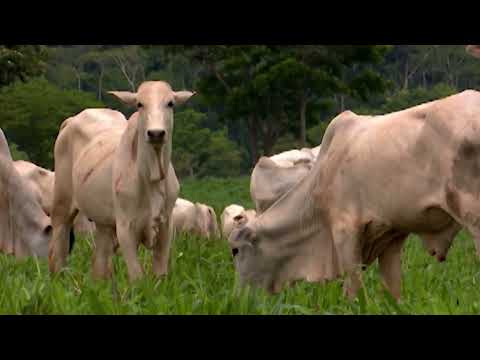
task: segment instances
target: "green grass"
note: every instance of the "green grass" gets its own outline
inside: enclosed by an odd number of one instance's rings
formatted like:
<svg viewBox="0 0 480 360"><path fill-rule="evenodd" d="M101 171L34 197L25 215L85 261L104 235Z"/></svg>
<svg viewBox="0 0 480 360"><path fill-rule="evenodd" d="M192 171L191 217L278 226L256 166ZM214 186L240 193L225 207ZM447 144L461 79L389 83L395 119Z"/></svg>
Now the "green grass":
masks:
<svg viewBox="0 0 480 360"><path fill-rule="evenodd" d="M61 274L50 277L45 260L27 259L19 262L10 257L0 255L0 314L123 314L172 315L209 314L213 315L232 314L282 314L287 315L308 314L478 314L480 310L480 289L480 263L476 257L473 241L463 232L456 240L446 263L438 264L424 252L417 238L409 239L403 259L403 301L398 305L385 294L380 285L377 266L372 266L364 275L365 288L356 301L350 302L343 298L340 282L335 282L325 285L301 284L276 296L269 296L262 292L239 288L236 284L234 271L228 247L224 241L207 241L189 236L181 236L176 239L172 248L169 276L158 281L150 276L132 286L127 283L124 261L116 256L114 263L116 274L113 282L93 282L90 277L91 239L79 239L73 255L69 259L69 267ZM224 206L235 203L251 208L248 189L248 178L231 180L219 180L215 179L183 182L182 196L193 201L200 201L213 205L219 216ZM149 271L151 255L143 250L141 255Z"/></svg>

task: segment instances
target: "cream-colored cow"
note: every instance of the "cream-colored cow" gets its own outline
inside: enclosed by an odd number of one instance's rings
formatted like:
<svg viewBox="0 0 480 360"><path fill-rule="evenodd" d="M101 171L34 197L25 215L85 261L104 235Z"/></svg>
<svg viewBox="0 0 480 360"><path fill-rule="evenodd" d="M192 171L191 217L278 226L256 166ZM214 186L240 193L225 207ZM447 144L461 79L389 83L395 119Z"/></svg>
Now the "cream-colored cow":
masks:
<svg viewBox="0 0 480 360"><path fill-rule="evenodd" d="M187 200L181 199L177 199L172 215L174 228L177 233L182 232L191 233L208 239L213 238L219 238L219 232L217 220L215 212L213 208L203 204L197 203L193 203Z"/></svg>
<svg viewBox="0 0 480 360"><path fill-rule="evenodd" d="M279 292L283 287L296 281L323 282L347 275L345 290L347 295L354 296L360 286L361 268L370 265L378 259L383 282L394 298L400 298L401 264L401 253L404 242L410 233L418 234L429 253L443 263L453 240L463 226L471 233L480 255L480 182L480 92L469 90L452 96L391 114L373 117L359 116L351 112L345 112L332 121L326 132L318 159L312 171L264 213L233 232L229 239L237 270L242 281L263 287L273 293Z"/></svg>
<svg viewBox="0 0 480 360"><path fill-rule="evenodd" d="M43 210L36 196L31 190L29 186L14 167L7 141L3 133L0 128L0 251L6 254L13 255L17 258L22 258L28 256L46 257L48 253L48 243L50 239L52 227L50 219Z"/></svg>
<svg viewBox="0 0 480 360"><path fill-rule="evenodd" d="M30 162L21 160L13 162L16 169L28 185L41 205L46 214L50 216L52 209L55 178L55 173L51 171L38 166ZM73 228L75 233L79 235L88 235L93 236L95 229L94 223L88 220L84 214L80 212L75 219ZM71 246L73 246L74 238L73 234L71 234Z"/></svg>
<svg viewBox="0 0 480 360"><path fill-rule="evenodd" d="M143 276L143 269L137 257L138 246L142 244L153 250L153 271L158 277L167 273L171 238L171 214L178 195L179 185L171 161L174 108L187 102L194 94L186 91L174 92L166 82L143 82L137 93L125 92L110 92L129 106L136 106L138 110L127 122L121 114L107 110L90 110L91 116L81 114L65 122L55 144L55 164L56 176L54 202L52 217L54 230L50 251L49 265L52 272L59 271L66 263L66 238L74 216L80 210L96 224L95 248L93 262L93 278L111 277L111 260L114 250L114 236L116 232L122 255L126 262L129 277L132 281Z"/></svg>

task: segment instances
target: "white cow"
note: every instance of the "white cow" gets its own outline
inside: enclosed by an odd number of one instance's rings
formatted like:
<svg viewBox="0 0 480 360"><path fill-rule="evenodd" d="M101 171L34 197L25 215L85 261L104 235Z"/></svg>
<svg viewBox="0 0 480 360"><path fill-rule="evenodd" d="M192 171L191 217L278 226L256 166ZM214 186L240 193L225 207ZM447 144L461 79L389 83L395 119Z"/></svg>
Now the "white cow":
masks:
<svg viewBox="0 0 480 360"><path fill-rule="evenodd" d="M55 178L55 173L49 170L45 169L27 161L20 160L13 163L16 169L28 185L45 212L49 216L50 216L52 209ZM74 233L81 235L89 235L93 236L95 229L95 225L86 218L84 214L80 213L76 216L74 223ZM74 235L71 233L71 244L73 247Z"/></svg>
<svg viewBox="0 0 480 360"><path fill-rule="evenodd" d="M175 93L167 82L143 82L137 93L125 92L110 92L129 106L136 106L138 110L127 122L121 114L106 110L90 110L90 115L81 114L65 122L55 144L55 158L56 180L52 218L54 230L50 251L49 265L52 272L59 271L66 263L66 236L79 209L96 224L95 249L93 263L93 278L106 278L111 276L112 267L111 260L114 250L114 236L116 232L122 255L127 264L129 279L133 281L143 276L143 269L137 257L138 246L142 243L148 248L153 249L153 271L158 277L167 274L171 237L171 214L178 196L179 186L171 161L174 108L187 102L195 94L185 91ZM107 119L101 119L103 113Z"/></svg>
<svg viewBox="0 0 480 360"><path fill-rule="evenodd" d="M0 129L0 251L7 254L13 255L18 258L22 258L28 256L46 257L48 252L48 243L50 239L52 230L50 218L46 215L37 199L26 182L22 178L15 168L12 160L7 141L2 131Z"/></svg>
<svg viewBox="0 0 480 360"><path fill-rule="evenodd" d="M177 233L182 232L191 233L208 239L215 237L219 237L219 230L215 212L213 208L203 204L197 203L193 203L187 200L181 199L177 199L173 212L173 220L174 228Z"/></svg>

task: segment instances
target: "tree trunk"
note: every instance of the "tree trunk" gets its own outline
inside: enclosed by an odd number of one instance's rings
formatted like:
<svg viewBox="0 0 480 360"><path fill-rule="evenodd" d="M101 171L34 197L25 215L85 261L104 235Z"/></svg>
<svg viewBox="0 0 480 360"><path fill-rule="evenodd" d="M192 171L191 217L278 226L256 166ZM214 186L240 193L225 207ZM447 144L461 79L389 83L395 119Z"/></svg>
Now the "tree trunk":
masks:
<svg viewBox="0 0 480 360"><path fill-rule="evenodd" d="M102 66L101 68L101 71L99 76L98 93L98 100L101 101L102 101L103 85L104 70Z"/></svg>
<svg viewBox="0 0 480 360"><path fill-rule="evenodd" d="M404 80L403 89L406 90L408 89L409 85L409 64L408 59L405 64L405 69Z"/></svg>
<svg viewBox="0 0 480 360"><path fill-rule="evenodd" d="M79 91L81 91L81 79L79 71L75 68L77 67L73 67L74 70L77 78L78 90Z"/></svg>
<svg viewBox="0 0 480 360"><path fill-rule="evenodd" d="M247 121L248 133L248 143L249 145L252 164L252 169L254 168L259 158L258 153L258 134L256 118L255 116L250 116Z"/></svg>
<svg viewBox="0 0 480 360"><path fill-rule="evenodd" d="M303 148L307 147L306 146L306 120L307 100L304 94L302 96L300 100L300 146Z"/></svg>
<svg viewBox="0 0 480 360"><path fill-rule="evenodd" d="M263 139L264 151L265 156L272 156L273 148L276 142L276 137L274 133L274 128L273 121L267 121L266 124L266 128L262 135Z"/></svg>

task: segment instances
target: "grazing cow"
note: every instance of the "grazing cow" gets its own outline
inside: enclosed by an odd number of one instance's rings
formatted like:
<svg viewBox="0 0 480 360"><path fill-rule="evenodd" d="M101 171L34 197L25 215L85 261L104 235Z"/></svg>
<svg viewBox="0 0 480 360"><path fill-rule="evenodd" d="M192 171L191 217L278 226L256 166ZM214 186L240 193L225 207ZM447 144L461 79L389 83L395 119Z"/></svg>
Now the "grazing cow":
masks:
<svg viewBox="0 0 480 360"><path fill-rule="evenodd" d="M231 205L225 208L221 216L222 235L227 239L235 228L243 224L256 217L256 210L245 210L242 206L236 205Z"/></svg>
<svg viewBox="0 0 480 360"><path fill-rule="evenodd" d="M400 297L401 268L400 264L401 251L405 240L410 233L418 233L427 250L440 261L444 261L453 240L463 226L470 231L480 252L480 182L480 93L470 90L450 97L384 116L366 117L346 112L337 117L327 129L319 156L313 170L289 192L264 213L233 232L229 239L236 268L242 282L261 286L273 293L279 292L285 284L290 284L296 281L321 282L348 275L344 288L348 296L354 296L360 284L360 268L371 264L378 258L383 283L395 299Z"/></svg>
<svg viewBox="0 0 480 360"><path fill-rule="evenodd" d="M219 232L217 220L215 212L213 208L203 204L198 203L194 204L192 202L182 199L177 199L172 215L173 219L173 225L176 232L182 232L191 233L208 239L213 238L219 238Z"/></svg>
<svg viewBox="0 0 480 360"><path fill-rule="evenodd" d="M309 164L303 163L288 167L282 167L272 160L266 157L262 157L257 164L252 173L250 188L251 197L256 207L257 214L261 214L265 211L283 196L310 172L311 168Z"/></svg>
<svg viewBox="0 0 480 360"><path fill-rule="evenodd" d="M35 195L36 198L48 216L50 216L52 209L53 198L55 178L55 173L51 171L38 166L30 162L21 160L14 162L14 166ZM84 214L80 213L76 216L73 229L75 234L84 235L93 235L95 228L94 224L87 219ZM73 232L72 231L70 242L71 247L70 250L72 252L75 239Z"/></svg>
<svg viewBox="0 0 480 360"><path fill-rule="evenodd" d="M126 122L122 115L107 114L107 120L93 118L90 122L78 116L67 121L60 133L55 145L55 159L56 177L54 201L52 216L54 230L51 244L49 264L52 272L59 271L66 263L65 239L75 214L80 210L96 224L95 249L93 259L93 278L107 278L111 276L112 268L111 258L114 251L114 237L116 233L123 258L126 262L129 278L132 282L143 275L143 269L137 257L138 246L142 244L153 251L153 272L158 276L167 274L171 235L171 214L178 195L179 185L171 161L174 108L187 102L194 94L186 91L174 92L166 82L143 82L137 93L125 92L114 92L110 93L128 105L137 107L138 111Z"/></svg>
<svg viewBox="0 0 480 360"><path fill-rule="evenodd" d="M13 255L18 258L30 256L46 257L48 253L48 243L50 239L52 227L50 219L43 210L35 196L26 182L22 178L15 168L11 156L6 139L2 131L0 129L0 251L6 254Z"/></svg>
<svg viewBox="0 0 480 360"><path fill-rule="evenodd" d="M467 53L468 53L473 56L477 58L480 58L480 45L467 45L466 49Z"/></svg>

